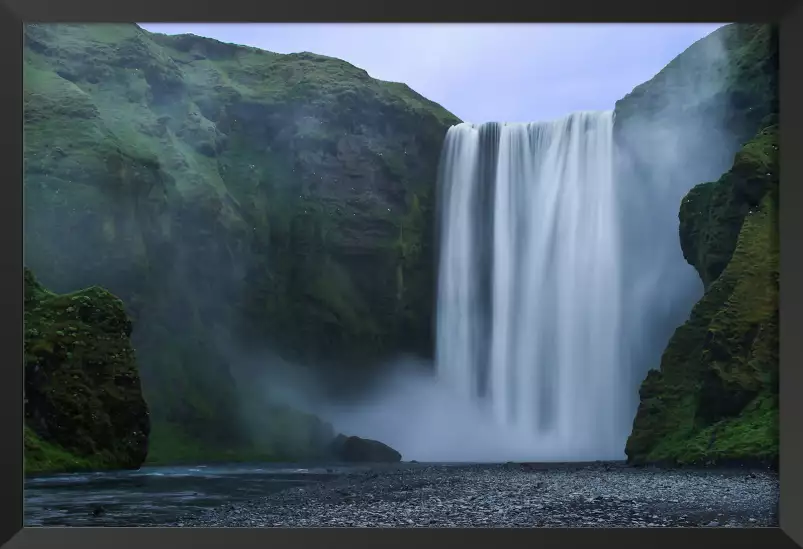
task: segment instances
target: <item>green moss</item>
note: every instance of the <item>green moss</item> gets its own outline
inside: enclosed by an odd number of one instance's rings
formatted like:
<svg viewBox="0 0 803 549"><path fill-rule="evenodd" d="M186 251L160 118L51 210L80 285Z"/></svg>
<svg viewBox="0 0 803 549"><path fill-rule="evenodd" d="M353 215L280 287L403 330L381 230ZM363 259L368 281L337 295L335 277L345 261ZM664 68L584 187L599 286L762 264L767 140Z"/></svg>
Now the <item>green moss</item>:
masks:
<svg viewBox="0 0 803 549"><path fill-rule="evenodd" d="M731 170L724 174L719 181L695 186L683 200L680 213L681 225L681 246L686 258L698 271L706 288L716 280L730 260L744 219L752 211L758 208L760 202L770 188L772 179L777 176L777 154L778 128L774 125L762 130L737 153Z"/></svg>
<svg viewBox="0 0 803 549"><path fill-rule="evenodd" d="M274 462L281 461L276 455L253 448L244 448L240 445L227 448L210 446L207 441L189 436L186 431L185 426L172 424L164 422L158 422L154 424L151 436L153 451L149 453L146 465L158 465L183 463L244 462Z"/></svg>
<svg viewBox="0 0 803 549"><path fill-rule="evenodd" d="M160 422L154 424L150 437L155 450L149 453L147 463L153 465L173 463L224 462L291 462L326 458L329 444L334 437L333 429L315 416L284 406L274 406L266 407L259 405L252 408L244 407L248 412L252 438L249 444L211 445L205 440L187 435L186 426Z"/></svg>
<svg viewBox="0 0 803 549"><path fill-rule="evenodd" d="M78 456L55 444L44 442L27 425L24 429L24 450L25 458L24 467L26 476L45 473L101 470L117 468L115 461L107 456Z"/></svg>
<svg viewBox="0 0 803 549"><path fill-rule="evenodd" d="M763 129L737 156L733 168L716 183L707 183L692 189L681 207L681 239L687 259L697 268L706 284L705 294L692 310L689 320L676 331L663 355L660 371L651 371L640 388L641 402L626 449L629 460L637 463L663 461L682 463L700 463L731 460L776 459L778 450L778 233L777 220L778 182L777 159L777 127Z"/></svg>
<svg viewBox="0 0 803 549"><path fill-rule="evenodd" d="M137 468L144 460L148 449L149 413L141 391L135 356L129 340L131 325L118 298L99 288L92 288L66 295L58 295L45 290L26 268L25 277L25 362L26 470L35 473L51 469L90 468Z"/></svg>

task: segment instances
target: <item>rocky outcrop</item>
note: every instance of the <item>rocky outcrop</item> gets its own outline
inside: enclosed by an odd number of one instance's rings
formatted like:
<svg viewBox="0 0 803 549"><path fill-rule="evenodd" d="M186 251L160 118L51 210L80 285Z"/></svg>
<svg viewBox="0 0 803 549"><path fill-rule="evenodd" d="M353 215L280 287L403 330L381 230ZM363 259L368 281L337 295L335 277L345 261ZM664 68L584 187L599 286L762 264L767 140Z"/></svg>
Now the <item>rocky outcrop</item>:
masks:
<svg viewBox="0 0 803 549"><path fill-rule="evenodd" d="M104 289L94 287L64 295L54 294L44 289L26 268L25 276L25 473L59 470L119 468L138 468L147 456L150 421L148 408L143 398L135 356L130 340L132 326L119 299Z"/></svg>
<svg viewBox="0 0 803 549"><path fill-rule="evenodd" d="M395 462L400 462L402 457L400 453L387 445L376 440L366 439L355 436L346 436L340 433L332 442L330 447L332 455L339 461L348 462L368 462L372 463Z"/></svg>
<svg viewBox="0 0 803 549"><path fill-rule="evenodd" d="M651 371L640 389L641 402L626 449L629 461L636 463L663 461L684 464L759 460L774 463L778 454L778 152L777 125L770 125L758 133L736 156L733 167L717 181L696 186L683 201L680 212L680 234L684 255L700 274L706 288L703 298L693 307L689 320L677 329L664 352L660 369Z"/></svg>
<svg viewBox="0 0 803 549"><path fill-rule="evenodd" d="M770 25L734 24L725 26L691 46L654 77L616 104L617 177L623 182L622 215L624 222L625 286L637 289L640 282L657 289L650 296L640 293L625 310L626 332L637 335L629 352L641 383L636 416L626 450L631 463L665 461L679 463L763 459L778 451L772 421L777 415L771 371L777 368L777 324L772 315L777 270L775 205L767 190L776 176L778 54L777 27ZM677 208L665 206L680 204L679 229ZM684 257L697 273L682 263ZM626 193L636 185L639 193ZM748 312L758 305L761 312Z"/></svg>
<svg viewBox="0 0 803 549"><path fill-rule="evenodd" d="M684 262L678 246L677 208L688 191L700 182L716 180L732 166L735 153L760 130L768 124L767 117L777 111L778 69L777 27L772 25L733 24L726 25L690 46L656 75L615 104L614 138L617 144L616 175L620 191L619 204L623 226L624 287L633 288L638 295L625 311L625 317L633 324L625 328L628 333L640 334L630 339L636 344L630 351L634 364L656 367L662 350L675 328L686 319L691 306L701 297L702 289L698 279ZM662 286L666 291L643 295L645 286ZM639 380L646 373L637 365Z"/></svg>
<svg viewBox="0 0 803 549"><path fill-rule="evenodd" d="M25 142L25 248L27 261L49 287L65 292L98 283L123 299L136 325L135 342L140 358L144 390L157 426L152 444L168 460L175 441L182 437L198 441L200 446L230 449L249 442L241 424L234 379L244 374L216 347L216 334L227 333L245 347L250 341L297 361L322 365L322 373L339 380L347 371L394 352L430 353L434 278L433 198L439 152L445 132L458 119L402 84L379 81L344 61L307 53L282 55L193 36L164 36L146 32L135 25L30 25L25 30L24 92Z"/></svg>

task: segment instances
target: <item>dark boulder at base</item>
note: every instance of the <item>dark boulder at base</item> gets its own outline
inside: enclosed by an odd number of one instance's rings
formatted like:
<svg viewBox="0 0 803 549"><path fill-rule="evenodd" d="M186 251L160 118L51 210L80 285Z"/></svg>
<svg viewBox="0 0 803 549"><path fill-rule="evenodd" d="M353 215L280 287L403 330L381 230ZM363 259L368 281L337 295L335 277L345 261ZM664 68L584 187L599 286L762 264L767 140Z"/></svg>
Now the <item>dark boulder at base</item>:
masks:
<svg viewBox="0 0 803 549"><path fill-rule="evenodd" d="M346 436L340 433L333 441L331 445L332 453L337 459L347 462L400 462L402 457L400 453L384 443L374 440L361 438L356 436Z"/></svg>

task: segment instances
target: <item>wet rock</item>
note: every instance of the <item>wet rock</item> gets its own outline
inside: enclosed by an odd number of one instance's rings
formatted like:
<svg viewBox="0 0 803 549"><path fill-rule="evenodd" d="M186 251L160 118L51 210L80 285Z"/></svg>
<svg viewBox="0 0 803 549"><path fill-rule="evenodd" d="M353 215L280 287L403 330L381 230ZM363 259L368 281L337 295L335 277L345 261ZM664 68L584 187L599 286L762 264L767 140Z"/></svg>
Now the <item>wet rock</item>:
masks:
<svg viewBox="0 0 803 549"><path fill-rule="evenodd" d="M396 450L385 444L375 440L362 438L354 436L347 436L339 434L332 443L331 448L333 455L338 459L347 462L372 462L376 463L385 462L397 462L401 461L401 454Z"/></svg>

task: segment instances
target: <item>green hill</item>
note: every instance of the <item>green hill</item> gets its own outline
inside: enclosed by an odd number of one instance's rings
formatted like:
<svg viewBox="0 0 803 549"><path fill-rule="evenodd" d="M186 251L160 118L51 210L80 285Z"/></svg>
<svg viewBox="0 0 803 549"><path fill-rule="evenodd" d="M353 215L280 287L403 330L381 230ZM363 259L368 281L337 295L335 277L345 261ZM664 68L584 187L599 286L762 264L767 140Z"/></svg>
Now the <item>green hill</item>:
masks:
<svg viewBox="0 0 803 549"><path fill-rule="evenodd" d="M362 372L373 359L398 351L431 352L434 273L433 234L433 197L440 147L447 128L459 120L405 85L372 79L366 72L340 60L307 53L282 55L193 36L163 36L124 24L32 24L26 26L24 74L25 220L25 262L47 286L62 293L97 284L120 296L132 317L143 385L154 419L153 452L167 459L192 447L229 450L251 443L241 426L237 384L244 385L259 372L246 369L219 349L218 337L234 338L242 346L269 347L294 360L316 364L335 377L345 368Z"/></svg>

